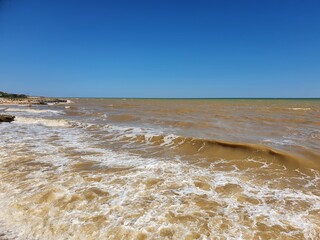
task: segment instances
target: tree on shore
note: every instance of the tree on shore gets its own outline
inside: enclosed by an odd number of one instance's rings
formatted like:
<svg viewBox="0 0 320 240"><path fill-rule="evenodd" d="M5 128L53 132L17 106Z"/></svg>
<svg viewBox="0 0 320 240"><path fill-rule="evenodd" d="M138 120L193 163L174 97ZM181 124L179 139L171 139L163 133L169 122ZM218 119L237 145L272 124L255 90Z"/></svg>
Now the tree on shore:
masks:
<svg viewBox="0 0 320 240"><path fill-rule="evenodd" d="M28 96L24 94L13 94L0 91L0 97L5 98L15 99L22 98L27 98Z"/></svg>

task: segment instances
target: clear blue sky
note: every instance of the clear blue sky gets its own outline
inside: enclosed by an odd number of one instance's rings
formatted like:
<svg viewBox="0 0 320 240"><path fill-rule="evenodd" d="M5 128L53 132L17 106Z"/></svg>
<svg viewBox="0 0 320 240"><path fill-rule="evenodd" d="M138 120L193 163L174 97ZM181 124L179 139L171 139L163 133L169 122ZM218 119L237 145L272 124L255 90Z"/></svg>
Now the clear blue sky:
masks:
<svg viewBox="0 0 320 240"><path fill-rule="evenodd" d="M240 0L198 1L150 0L146 1L70 0L0 0L0 90L35 95L61 96L120 97L320 97L320 0L260 0L244 1Z"/></svg>

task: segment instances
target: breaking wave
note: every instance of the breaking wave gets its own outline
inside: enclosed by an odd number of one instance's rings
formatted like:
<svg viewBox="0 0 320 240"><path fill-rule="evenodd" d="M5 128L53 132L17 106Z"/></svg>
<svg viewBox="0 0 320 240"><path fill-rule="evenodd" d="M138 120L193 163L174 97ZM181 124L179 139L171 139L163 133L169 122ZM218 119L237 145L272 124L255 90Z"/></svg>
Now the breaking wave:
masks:
<svg viewBox="0 0 320 240"><path fill-rule="evenodd" d="M219 140L181 136L157 129L134 127L118 126L109 124L103 125L84 123L74 121L69 122L69 126L96 131L97 129L104 130L105 135L109 137L111 142L118 142L136 144L139 148L142 146L157 147L159 148L166 147L180 155L187 155L201 157L214 160L223 159L231 159L240 158L245 159L254 157L257 158L272 162L276 161L289 167L296 168L309 168L320 169L319 161L317 161L319 156L315 156L309 159L305 159L304 157L287 153L264 145L258 144L231 142Z"/></svg>
<svg viewBox="0 0 320 240"><path fill-rule="evenodd" d="M165 147L180 155L188 156L196 156L214 160L223 159L229 159L240 158L245 159L253 157L263 159L270 162L275 161L293 168L309 168L320 169L319 161L315 160L320 156L314 156L315 159L306 159L300 156L293 155L264 145L256 144L231 142L216 140L181 136L174 134L167 133L158 129L134 127L118 126L109 124L105 125L73 121L69 121L65 119L53 119L37 118L19 117L16 117L16 123L27 124L38 124L50 127L62 127L81 128L94 131L104 131L105 136L108 136L111 143L115 143L122 142L123 146L126 143L135 144L140 148L141 144L146 147L156 147L161 148Z"/></svg>
<svg viewBox="0 0 320 240"><path fill-rule="evenodd" d="M273 161L267 162L251 154L264 152L277 159L278 153L270 149L251 145L221 142L204 139L191 138L158 132L153 129L133 127L105 126L64 120L66 126L42 124L50 119L24 118L25 122L36 125L32 127L22 124L0 125L3 137L0 141L0 211L3 234L16 239L182 239L316 239L319 235L319 213L320 200L319 193L320 175L316 170L309 176L298 170L291 171ZM141 157L122 148L108 149L104 144L106 134L110 134L112 142L122 141L136 143L141 147L148 146L177 151L179 157ZM186 155L203 154L210 157L205 166L186 161ZM210 161L214 154L228 156L234 158ZM244 155L239 154L231 155L235 151L245 151ZM93 138L97 131L100 135L98 139ZM245 169L240 169L242 165L251 166ZM250 158L244 156L251 151Z"/></svg>
<svg viewBox="0 0 320 240"><path fill-rule="evenodd" d="M66 127L70 125L69 122L63 119L50 119L40 118L36 118L22 117L18 116L15 118L15 122L25 124L39 124L50 127Z"/></svg>
<svg viewBox="0 0 320 240"><path fill-rule="evenodd" d="M62 112L57 110L41 109L22 108L5 108L7 109L3 109L7 112L20 112L33 113L37 114L46 113L58 114L62 114Z"/></svg>

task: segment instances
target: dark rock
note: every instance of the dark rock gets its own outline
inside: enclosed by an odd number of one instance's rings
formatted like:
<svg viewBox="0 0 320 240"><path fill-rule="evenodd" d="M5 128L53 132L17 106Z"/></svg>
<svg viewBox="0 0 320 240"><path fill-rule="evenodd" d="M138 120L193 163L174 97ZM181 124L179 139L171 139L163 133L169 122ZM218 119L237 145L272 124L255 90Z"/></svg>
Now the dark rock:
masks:
<svg viewBox="0 0 320 240"><path fill-rule="evenodd" d="M38 101L38 104L41 105L47 105L47 102L43 101Z"/></svg>
<svg viewBox="0 0 320 240"><path fill-rule="evenodd" d="M15 116L9 115L0 115L0 122L10 122L14 121Z"/></svg>
<svg viewBox="0 0 320 240"><path fill-rule="evenodd" d="M45 100L45 102L50 103L65 103L68 101L64 99L59 99L55 98L57 99L49 99Z"/></svg>

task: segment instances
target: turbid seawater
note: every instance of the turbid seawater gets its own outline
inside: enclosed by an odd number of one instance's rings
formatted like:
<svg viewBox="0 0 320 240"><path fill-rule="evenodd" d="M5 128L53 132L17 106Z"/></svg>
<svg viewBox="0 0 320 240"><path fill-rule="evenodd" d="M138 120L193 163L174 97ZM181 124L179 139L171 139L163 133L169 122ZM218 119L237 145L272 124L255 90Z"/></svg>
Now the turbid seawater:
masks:
<svg viewBox="0 0 320 240"><path fill-rule="evenodd" d="M48 106L1 106L6 113L16 115L16 122L0 124L0 232L8 239L307 239L320 239L320 100L223 99L73 99L71 104Z"/></svg>

